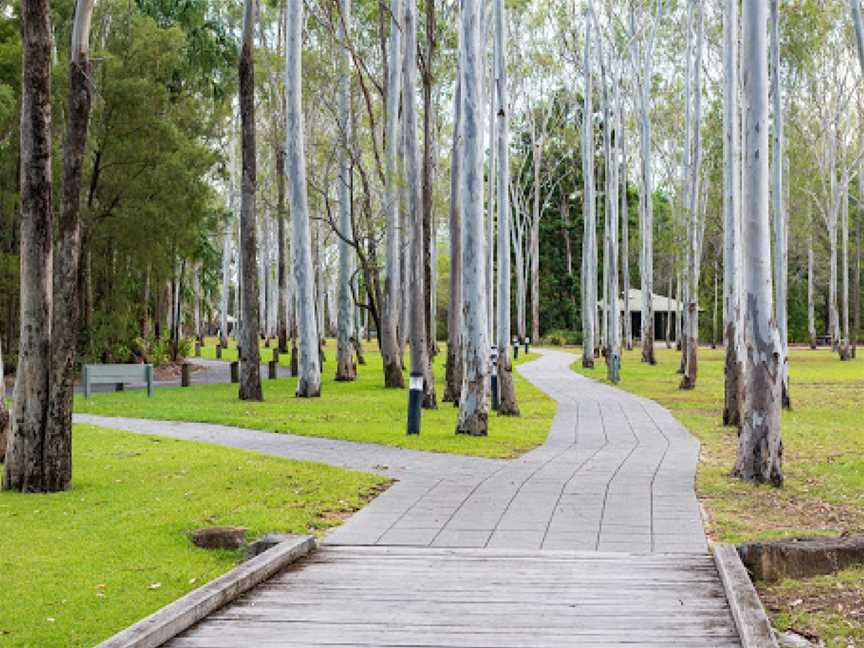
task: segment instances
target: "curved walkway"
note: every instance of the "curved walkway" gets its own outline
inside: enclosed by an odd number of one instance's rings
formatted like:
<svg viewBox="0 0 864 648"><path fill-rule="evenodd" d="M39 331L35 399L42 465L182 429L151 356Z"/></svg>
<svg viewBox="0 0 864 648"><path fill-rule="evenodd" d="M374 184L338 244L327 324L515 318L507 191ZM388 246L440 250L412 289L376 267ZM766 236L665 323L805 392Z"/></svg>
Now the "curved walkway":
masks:
<svg viewBox="0 0 864 648"><path fill-rule="evenodd" d="M575 355L557 351L541 351L542 358L519 367L520 373L559 402L547 442L518 459L506 461L411 451L392 447L272 433L215 425L76 415L75 422L96 424L124 430L220 444L288 458L314 461L388 475L399 481L326 538L330 545L370 545L623 552L706 553L707 547L693 484L700 445L662 406L575 374L569 368Z"/></svg>

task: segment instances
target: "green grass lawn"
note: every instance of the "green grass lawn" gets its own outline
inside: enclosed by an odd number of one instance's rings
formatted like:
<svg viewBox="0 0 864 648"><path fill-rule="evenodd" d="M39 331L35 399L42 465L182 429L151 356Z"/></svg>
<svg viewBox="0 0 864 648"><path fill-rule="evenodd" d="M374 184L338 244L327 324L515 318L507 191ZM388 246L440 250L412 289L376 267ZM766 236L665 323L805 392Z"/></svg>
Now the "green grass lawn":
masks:
<svg viewBox="0 0 864 648"><path fill-rule="evenodd" d="M514 457L541 444L547 437L556 408L554 401L515 372L517 395L522 415L518 418L490 416L489 437L477 438L454 434L458 410L449 403L440 403L437 410L424 410L421 435L408 437L405 433L408 390L384 389L380 355L372 344L366 347L367 364L358 367L358 380L352 383L335 382L335 343L331 340L326 347L327 360L323 369L322 396L316 399L295 398L296 378L286 378L263 383L264 403L238 401L236 385L199 385L184 389L172 388L157 389L154 398L148 399L143 391L95 393L90 400L76 399L75 412L156 419L207 422L296 434L382 444L421 450L500 458ZM443 388L445 354L443 350L435 359L436 388L440 399ZM215 344L211 339L201 355L213 357ZM236 347L225 351L223 359L236 358ZM530 361L538 356L522 354L517 362ZM290 358L285 353L279 361L288 364Z"/></svg>
<svg viewBox="0 0 864 648"><path fill-rule="evenodd" d="M195 548L187 537L191 528L232 525L247 527L252 538L269 531L316 533L338 523L345 513L358 509L386 483L380 477L303 462L297 462L203 444L145 436L82 425L74 429L74 482L69 492L47 495L25 495L0 491L0 646L44 648L90 646L232 568L242 556L239 551L207 551Z"/></svg>
<svg viewBox="0 0 864 648"><path fill-rule="evenodd" d="M780 489L755 486L730 477L737 443L736 430L721 426L723 395L723 350L700 349L698 383L695 391L678 391L680 352L658 348L656 367L640 364L638 351L624 352L621 388L652 399L667 407L702 443L701 463L697 478L697 493L709 517L708 531L714 540L736 543L747 540L802 535L864 533L864 359L843 363L827 350L791 349L789 359L792 410L782 413L785 485ZM832 578L783 584L762 590L770 601L778 602L775 611L778 625L788 625L792 619L841 647L849 636L861 644L864 638L864 571L854 571ZM857 614L848 608L825 610L821 602L808 612L806 592L821 592L820 582L829 588L846 587L851 580L859 602ZM575 371L599 379L605 378L605 366L601 361L593 371L574 364ZM782 592L797 592L803 596L781 597ZM814 600L824 601L824 591Z"/></svg>

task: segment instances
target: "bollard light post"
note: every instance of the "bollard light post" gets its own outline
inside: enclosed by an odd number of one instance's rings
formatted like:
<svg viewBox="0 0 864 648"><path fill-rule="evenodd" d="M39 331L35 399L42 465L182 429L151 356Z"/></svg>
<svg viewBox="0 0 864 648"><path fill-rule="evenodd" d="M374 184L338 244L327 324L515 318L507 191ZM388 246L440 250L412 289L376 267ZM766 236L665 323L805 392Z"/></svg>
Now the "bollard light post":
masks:
<svg viewBox="0 0 864 648"><path fill-rule="evenodd" d="M409 380L409 395L407 425L407 435L419 435L421 424L421 410L422 404L424 379L422 374L417 374L411 373Z"/></svg>
<svg viewBox="0 0 864 648"><path fill-rule="evenodd" d="M529 347L531 342L531 338L527 336L526 335L524 342L524 351L526 355L529 353Z"/></svg>
<svg viewBox="0 0 864 648"><path fill-rule="evenodd" d="M518 337L514 336L512 342L513 350L513 354L514 360L518 359L519 353L519 342Z"/></svg>
<svg viewBox="0 0 864 648"><path fill-rule="evenodd" d="M491 389L492 407L493 411L497 411L499 406L498 373L497 375L498 353L497 346L493 345L491 348L491 352L490 356L491 360Z"/></svg>

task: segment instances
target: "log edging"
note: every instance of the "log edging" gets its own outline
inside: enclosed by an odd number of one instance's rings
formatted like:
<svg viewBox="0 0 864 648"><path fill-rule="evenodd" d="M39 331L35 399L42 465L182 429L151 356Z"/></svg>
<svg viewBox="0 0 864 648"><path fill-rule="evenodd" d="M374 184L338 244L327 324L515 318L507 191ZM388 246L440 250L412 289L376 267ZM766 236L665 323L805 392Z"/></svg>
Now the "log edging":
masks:
<svg viewBox="0 0 864 648"><path fill-rule="evenodd" d="M734 545L726 544L714 544L713 549L713 557L723 585L729 605L743 648L778 648L773 629L755 589Z"/></svg>

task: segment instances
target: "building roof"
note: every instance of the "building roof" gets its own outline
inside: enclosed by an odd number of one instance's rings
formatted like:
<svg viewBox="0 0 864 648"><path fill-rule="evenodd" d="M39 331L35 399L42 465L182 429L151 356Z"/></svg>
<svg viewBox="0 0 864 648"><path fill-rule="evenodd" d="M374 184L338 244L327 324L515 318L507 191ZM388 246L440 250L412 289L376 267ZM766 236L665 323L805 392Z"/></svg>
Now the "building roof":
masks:
<svg viewBox="0 0 864 648"><path fill-rule="evenodd" d="M678 312L680 309L678 300L665 296L655 294L652 295L653 308L654 312ZM629 311L641 311L642 305L642 290L631 288L628 293ZM623 299L619 296L618 300L619 310L624 312L624 304ZM604 304L601 299L598 303L598 309L604 308Z"/></svg>

